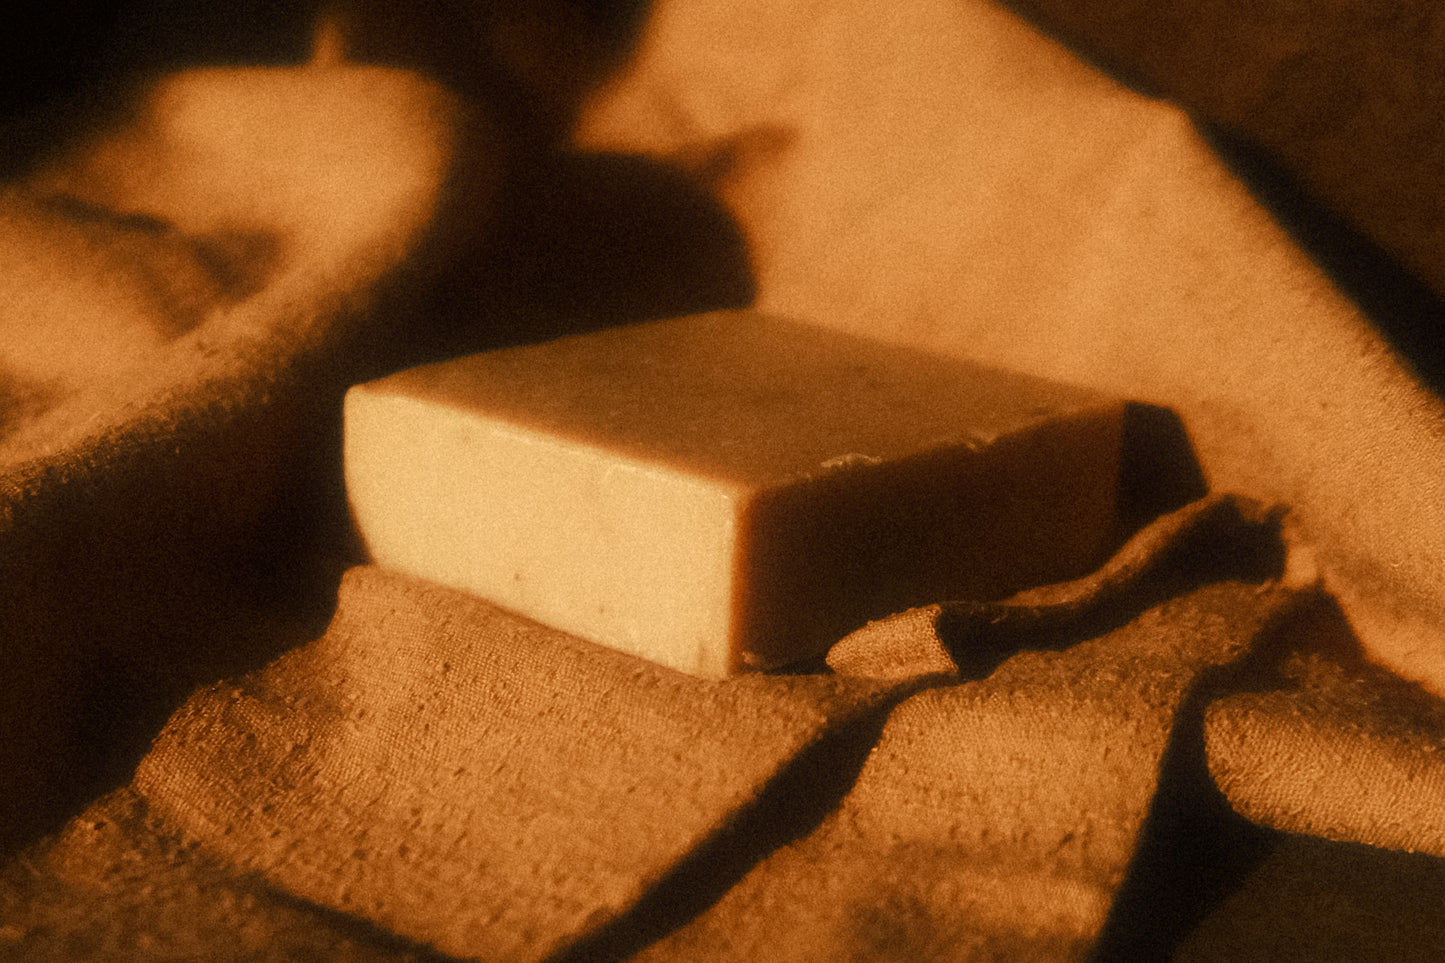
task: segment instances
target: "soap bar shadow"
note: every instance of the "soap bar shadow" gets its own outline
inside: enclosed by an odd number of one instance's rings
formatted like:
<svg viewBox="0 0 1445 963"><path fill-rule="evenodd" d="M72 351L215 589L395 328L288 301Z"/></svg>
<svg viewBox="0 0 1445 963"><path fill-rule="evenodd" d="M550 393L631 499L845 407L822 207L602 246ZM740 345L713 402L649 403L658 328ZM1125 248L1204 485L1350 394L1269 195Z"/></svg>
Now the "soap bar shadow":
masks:
<svg viewBox="0 0 1445 963"><path fill-rule="evenodd" d="M420 361L432 361L677 316L750 306L756 297L756 284L746 239L726 209L687 175L654 162L630 155L565 153L540 158L506 187L494 234L433 288L426 302L413 309L430 340L418 353Z"/></svg>
<svg viewBox="0 0 1445 963"><path fill-rule="evenodd" d="M1183 423L1171 408L1130 401L1125 410L1121 445L1117 547L1155 518L1179 508L1207 494L1208 485Z"/></svg>
<svg viewBox="0 0 1445 963"><path fill-rule="evenodd" d="M1285 558L1276 515L1267 511L1259 518L1229 501L1210 509L1203 522L1182 533L1144 559L1138 559L1093 585L1083 581L1053 603L1036 605L976 600L944 600L934 629L964 679L985 679L1013 655L1025 650L1061 651L1119 628L1152 607L1206 585L1222 581L1262 583L1283 574ZM1209 489L1182 422L1171 409L1131 402L1125 410L1120 465L1118 518L1110 556L1149 523L1204 497Z"/></svg>

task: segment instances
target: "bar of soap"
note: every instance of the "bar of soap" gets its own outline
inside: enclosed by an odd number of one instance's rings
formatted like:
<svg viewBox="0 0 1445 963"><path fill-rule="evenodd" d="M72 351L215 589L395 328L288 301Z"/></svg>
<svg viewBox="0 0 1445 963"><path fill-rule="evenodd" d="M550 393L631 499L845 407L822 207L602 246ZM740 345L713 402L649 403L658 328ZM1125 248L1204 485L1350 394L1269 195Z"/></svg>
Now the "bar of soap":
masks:
<svg viewBox="0 0 1445 963"><path fill-rule="evenodd" d="M721 312L615 329L422 366L350 389L345 404L345 474L354 521L375 563L467 591L566 632L698 675L714 677L785 664L818 654L850 630L908 607L946 599L1003 597L1025 587L1081 575L1099 562L1113 531L1123 405L1096 393L747 312Z"/></svg>

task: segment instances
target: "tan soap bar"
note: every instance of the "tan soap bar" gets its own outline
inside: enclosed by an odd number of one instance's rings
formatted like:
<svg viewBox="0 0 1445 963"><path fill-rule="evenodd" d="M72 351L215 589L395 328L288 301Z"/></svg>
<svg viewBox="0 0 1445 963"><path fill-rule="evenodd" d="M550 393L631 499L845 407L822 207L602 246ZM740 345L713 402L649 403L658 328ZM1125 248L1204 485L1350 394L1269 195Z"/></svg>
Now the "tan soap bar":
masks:
<svg viewBox="0 0 1445 963"><path fill-rule="evenodd" d="M1001 597L1028 586L1080 575L1098 562L1113 529L1123 405L1095 393L746 312L723 312L615 329L415 368L351 389L345 408L345 471L354 520L376 563L476 594L567 632L698 675L719 676L811 657L851 630L908 607L944 599Z"/></svg>

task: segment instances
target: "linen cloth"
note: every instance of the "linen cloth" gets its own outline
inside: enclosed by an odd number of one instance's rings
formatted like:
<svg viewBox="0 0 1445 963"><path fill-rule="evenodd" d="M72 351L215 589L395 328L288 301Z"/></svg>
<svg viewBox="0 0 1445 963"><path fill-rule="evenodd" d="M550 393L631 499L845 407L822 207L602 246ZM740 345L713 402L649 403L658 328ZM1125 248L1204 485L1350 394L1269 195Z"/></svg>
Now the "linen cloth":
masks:
<svg viewBox="0 0 1445 963"><path fill-rule="evenodd" d="M254 675L198 691L168 724L127 790L92 807L53 844L21 859L5 880L11 940L31 953L60 953L68 944L57 917L100 921L99 900L128 910L90 937L114 953L209 945L160 895L198 903L209 926L240 927L258 953L351 939L319 908L308 927L272 893L285 893L459 958L536 959L624 955L685 922L641 958L971 958L979 954L1080 958L1093 946L1139 844L1171 742L1200 725L1183 708L1209 674L1246 658L1303 596L1277 580L1281 555L1269 513L1213 498L1182 509L1132 540L1100 574L1003 604L903 613L841 641L830 658L836 670L703 681L563 635L455 592L364 566L346 574L336 615L324 635ZM1058 651L1006 654L1020 645Z"/></svg>
<svg viewBox="0 0 1445 963"><path fill-rule="evenodd" d="M6 190L6 338L0 348L0 380L33 401L0 409L0 612L0 633L7 656L0 773L6 800L5 845L26 817L47 810L84 767L104 762L86 747L127 715L165 713L176 696L237 655L206 645L205 633L228 617L257 626L305 598L319 571L284 570L285 546L313 507L325 511L336 405L347 383L377 369L376 338L392 338L391 352L411 353L399 317L407 304L386 291L429 272L427 252L444 260L438 203L465 180L453 158L473 126L456 97L418 76L378 67L329 69L210 69L163 79L143 96L134 121L96 132ZM256 279L233 292L198 290L194 310L147 294L188 262L235 237L244 243L213 273L256 271ZM76 271L77 261L94 275L78 297L52 282L45 298L27 300L37 281ZM102 335L108 326L129 336L124 353ZM493 177L491 154L482 153L476 178Z"/></svg>
<svg viewBox="0 0 1445 963"><path fill-rule="evenodd" d="M687 172L679 177L630 160L591 159L579 193L543 203L579 166L514 171L501 214L551 226L477 255L514 142L496 133L463 96L405 70L333 64L263 73L205 71L162 78L143 107L9 188L6 225L82 225L135 214L149 245L181 238L257 272L224 279L189 327L71 375L72 392L6 391L0 573L7 684L0 710L4 845L16 847L125 781L0 872L0 955L21 959L597 959L1438 959L1445 950L1439 756L1439 680L1439 402L1414 369L1218 158L1184 111L1197 110L1261 143L1323 201L1437 287L1431 113L1428 14L1403 3L1374 14L1326 3L1293 35L1277 5L1248 20L1229 4L1193 4L1189 20L1140 7L1034 4L1130 76L1147 76L1184 107L1131 93L1005 9L980 2L758 6L663 0L652 10L632 59L583 111L577 144L646 153ZM365 567L349 571L334 445L345 384L443 351L745 300L769 309L1109 389L1178 412L1211 488L1259 498L1213 498L1158 520L1091 578L1007 601L941 600L839 642L826 665L711 687L583 645L462 597ZM684 201L630 223L667 244L613 244L606 229L662 184ZM149 301L119 269L91 303L119 311ZM1125 480L1144 489L1174 451L1157 440ZM614 253L629 260L617 302L591 289ZM679 250L736 258L740 229L754 278ZM719 221L688 179L729 206L738 227Z"/></svg>

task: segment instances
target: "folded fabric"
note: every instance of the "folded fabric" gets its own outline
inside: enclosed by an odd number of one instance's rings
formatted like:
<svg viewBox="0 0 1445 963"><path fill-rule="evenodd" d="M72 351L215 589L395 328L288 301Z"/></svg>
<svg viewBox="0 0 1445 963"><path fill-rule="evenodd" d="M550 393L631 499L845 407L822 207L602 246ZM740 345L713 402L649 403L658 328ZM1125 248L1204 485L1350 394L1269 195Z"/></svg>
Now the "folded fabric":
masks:
<svg viewBox="0 0 1445 963"><path fill-rule="evenodd" d="M457 251L487 231L498 163L490 128L453 94L408 72L333 64L271 70L205 70L159 79L131 112L0 193L0 325L70 312L0 339L0 853L119 781L184 692L219 676L176 714L132 780L0 869L0 957L24 959L759 959L1435 959L1445 954L1440 703L1374 663L1445 693L1442 405L1219 161L1181 108L1130 92L986 0L917 0L896 4L658 0L633 62L589 106L576 143L650 154L709 187L739 218L748 258L732 224L658 216L632 223L654 243L614 245L595 226L638 203L634 160L593 159L610 195L551 206L556 170L525 170L513 182L512 215L554 221L551 230L477 257L477 290L509 295L487 321L511 339L633 319L652 309L609 302L592 268L622 255L635 292L687 281L649 304L680 311L751 293L740 267L750 257L762 308L1110 390L1179 410L1213 487L1257 497L1206 499L1147 528L1093 576L993 604L948 599L863 629L796 673L703 684L570 639L463 596L363 566L341 580L338 553L306 554L307 532L344 530L334 439L343 387L443 345L438 316L414 326L417 290L446 302ZM1428 101L1428 37L1409 39L1397 95L1380 80L1309 128L1343 68L1272 47L1262 31L1261 72L1207 97L1208 74L1167 67L1160 81L1263 142L1428 278L1439 204L1399 202L1400 185L1431 184L1430 132L1380 124L1392 95ZM1319 29L1369 19L1374 42L1433 14L1322 10ZM1156 33L1123 43L1126 19L1087 35L1152 70ZM1313 584L1313 555L1344 614ZM1224 3L1195 5L1214 24Z"/></svg>
<svg viewBox="0 0 1445 963"><path fill-rule="evenodd" d="M337 913L453 956L493 960L618 957L709 959L971 958L981 953L1079 958L1094 946L1150 834L1169 840L1198 807L1157 807L1161 781L1180 783L1175 743L1198 737L1197 702L1260 660L1250 655L1296 607L1299 592L1279 582L1281 551L1271 514L1244 503L1211 497L1141 531L1099 575L990 605L945 606L949 619L921 609L872 625L834 648L834 669L702 681L569 637L452 591L366 566L349 571L327 633L256 674L199 691L165 729L128 790L94 806L56 840L22 856L0 880L0 904L13 946L37 953L95 925L98 899L127 907L121 920L100 928L108 946L181 946L193 938L166 902L193 903L207 924L275 934L280 947L338 939ZM297 920L280 894L322 908L313 925ZM50 904L77 915L72 932Z"/></svg>
<svg viewBox="0 0 1445 963"><path fill-rule="evenodd" d="M1184 593L1094 638L1051 652L1030 651L1011 656L983 679L920 692L894 710L852 789L814 832L770 855L702 916L642 954L640 959L847 960L1085 959L1093 951L1139 844L1172 740L1192 737L1185 702L1208 674L1244 656L1289 607L1291 592L1281 587L1224 583ZM945 619L902 615L869 628L871 660L835 646L831 664L892 676L889 651L913 663L922 648L937 654L922 664L972 666L988 634L1009 632L1024 649L1047 649L1066 644L1091 621L1083 612L1119 601L1096 591L1106 580L1091 580L1059 603L1062 617L1045 608L975 606L966 614L944 605ZM1141 575L1129 584L1128 602L1139 607L1148 597L1148 578ZM997 630L1012 612L1031 624L1032 632ZM1155 550L1181 547L1165 537L1154 542ZM1212 528L1228 515L1201 513Z"/></svg>
<svg viewBox="0 0 1445 963"><path fill-rule="evenodd" d="M277 617L299 622L294 645L327 610L325 583L337 574L292 551L306 535L343 521L334 451L341 393L355 380L403 362L415 348L403 294L443 268L448 218L437 214L442 198L496 173L479 126L452 94L416 75L374 67L206 69L161 79L143 92L132 117L91 133L0 194L0 484L0 642L7 659L0 704L0 851L26 835L124 773L165 716L193 685L278 653ZM228 622L239 628L228 648L207 647L208 631ZM475 160L455 160L462 143L478 148ZM7 393L31 401L6 408Z"/></svg>
<svg viewBox="0 0 1445 963"><path fill-rule="evenodd" d="M537 155L499 191L513 147L480 106L413 72L372 66L316 63L288 67L199 69L147 80L129 111L90 126L0 193L0 643L8 655L0 701L0 853L69 814L102 789L124 782L154 733L196 684L257 667L325 627L342 567L355 561L339 465L341 396L349 385L421 361L593 327L747 303L751 291L741 239L719 207L679 177L639 159Z"/></svg>
<svg viewBox="0 0 1445 963"><path fill-rule="evenodd" d="M415 963L436 960L432 953L370 928L352 918L326 913L251 878L235 875L209 853L180 839L172 828L148 813L145 802L127 788L98 799L57 834L0 870L0 959L52 963L71 961L285 961L308 960Z"/></svg>
<svg viewBox="0 0 1445 963"><path fill-rule="evenodd" d="M1205 735L1211 773L1235 810L1257 823L1291 832L1445 857L1445 706L1374 667L1360 664L1348 644L1331 647L1320 644L1343 633L1336 613L1334 623L1323 618L1309 627L1312 644L1283 663L1279 689L1235 694L1212 704L1207 711Z"/></svg>
<svg viewBox="0 0 1445 963"><path fill-rule="evenodd" d="M173 719L137 772L135 786L156 813L242 873L257 873L287 891L459 956L519 960L547 958L629 911L649 889L758 802L784 767L830 731L867 712L898 685L829 676L749 676L733 681L708 682L563 636L466 596L370 568L352 569L342 586L338 613L323 639L286 656L256 678L199 692Z"/></svg>
<svg viewBox="0 0 1445 963"><path fill-rule="evenodd" d="M1196 0L1186 5L1145 5L1122 0L1012 0L1012 5L1034 15L1117 72L1189 108L1194 114L1261 145L1317 199L1372 237L1429 282L1437 293L1445 293L1445 214L1439 158L1445 149L1445 52L1438 40L1445 25L1445 13L1435 4L1413 0L1380 0L1370 3L1316 3L1304 8L1285 0Z"/></svg>

